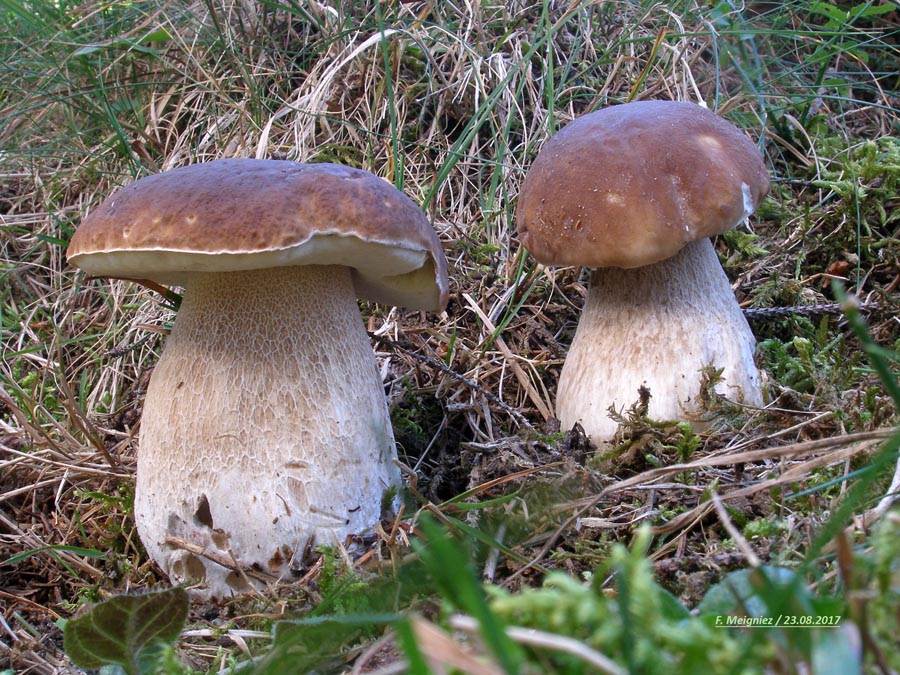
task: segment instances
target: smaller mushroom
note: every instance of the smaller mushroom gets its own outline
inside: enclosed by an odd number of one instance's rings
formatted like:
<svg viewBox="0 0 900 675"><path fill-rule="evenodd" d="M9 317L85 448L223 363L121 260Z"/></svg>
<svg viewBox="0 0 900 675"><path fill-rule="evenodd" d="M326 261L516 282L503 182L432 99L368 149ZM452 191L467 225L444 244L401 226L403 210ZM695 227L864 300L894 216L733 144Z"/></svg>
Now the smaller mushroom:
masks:
<svg viewBox="0 0 900 675"><path fill-rule="evenodd" d="M246 577L216 561L233 561L276 577L290 573L293 558L312 540L328 545L373 528L401 484L390 420L377 364L359 312L357 298L420 309L439 310L447 301L446 263L439 240L420 208L394 187L368 172L332 164L306 164L274 160L231 159L191 165L138 180L109 197L82 222L68 248L68 261L94 276L142 279L185 287L182 305L148 387L141 423L134 516L145 549L175 583L192 583L204 589L196 594L213 599L246 590Z"/></svg>
<svg viewBox="0 0 900 675"><path fill-rule="evenodd" d="M704 366L723 370L716 391L735 400L757 406L763 403L760 375L754 362L755 341L709 239L745 221L769 190L769 178L757 147L743 132L707 109L687 102L649 101L617 105L583 116L562 129L542 147L523 183L516 212L520 242L542 263L593 267L584 309L560 377L556 404L558 417L566 429L579 422L595 442L610 440L618 427L608 412L611 407L618 411L637 400L640 386L650 389L649 416L658 419L683 419L694 412Z"/></svg>

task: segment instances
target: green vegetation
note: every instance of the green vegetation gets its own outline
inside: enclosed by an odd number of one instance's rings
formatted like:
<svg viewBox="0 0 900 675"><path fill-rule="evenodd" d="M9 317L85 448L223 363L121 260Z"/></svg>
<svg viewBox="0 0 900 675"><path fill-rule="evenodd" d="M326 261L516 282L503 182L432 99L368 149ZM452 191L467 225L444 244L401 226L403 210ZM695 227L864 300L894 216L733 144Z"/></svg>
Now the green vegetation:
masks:
<svg viewBox="0 0 900 675"><path fill-rule="evenodd" d="M127 672L416 673L890 672L900 669L896 639L900 519L895 509L900 394L900 12L891 1L671 2L306 2L287 0L170 3L1 0L0 25L0 672L58 672L110 663ZM410 484L403 513L371 536L298 552L285 581L218 606L192 606L186 621L156 624L144 605L184 594L147 592L167 582L148 560L133 528L132 495L142 399L178 302L177 292L85 277L65 263L65 246L81 219L114 189L145 175L223 156L342 162L374 172L409 194L431 216L450 260L451 302L442 316L365 306ZM771 404L764 410L747 409L707 391L703 419L679 423L645 418L639 402L618 414L621 443L598 450L546 418L589 279L585 270L537 266L515 239L515 203L523 177L543 142L568 121L599 107L651 97L701 101L748 132L766 156L774 187L748 226L715 242L738 299L748 310L791 309L749 315ZM816 627L716 625L729 616L820 622ZM111 643L95 649L89 626L99 624ZM118 611L112 636L103 616Z"/></svg>
<svg viewBox="0 0 900 675"><path fill-rule="evenodd" d="M188 593L178 587L142 595L119 595L95 606L83 615L68 621L65 626L65 649L70 658L81 667L95 669L108 664L116 664L128 675L158 672L162 669L171 670L177 663L171 648L187 618L189 602Z"/></svg>

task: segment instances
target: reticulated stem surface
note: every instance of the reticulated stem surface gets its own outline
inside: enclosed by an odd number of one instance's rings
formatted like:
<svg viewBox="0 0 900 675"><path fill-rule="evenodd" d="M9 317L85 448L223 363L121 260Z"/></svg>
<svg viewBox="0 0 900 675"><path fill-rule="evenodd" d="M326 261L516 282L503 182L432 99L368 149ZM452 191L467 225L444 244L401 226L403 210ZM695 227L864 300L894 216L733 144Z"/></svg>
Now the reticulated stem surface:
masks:
<svg viewBox="0 0 900 675"><path fill-rule="evenodd" d="M611 405L620 411L637 401L642 384L651 391L648 415L657 420L682 420L690 417L701 383L701 370L708 365L723 369L723 380L715 390L731 399L753 405L763 405L760 376L754 362L755 339L741 311L709 238L690 243L668 261L632 269L607 268L594 271L582 315L561 374L557 397L557 413L565 430L579 421L595 442L611 441L618 425L607 413Z"/></svg>
<svg viewBox="0 0 900 675"><path fill-rule="evenodd" d="M287 571L292 555L301 550L312 535L317 543L333 544L347 534L369 530L380 516L384 491L400 484L390 420L375 358L361 320L348 268L307 266L234 273L197 274L189 280L175 324L148 387L141 427L135 509L138 530L149 553L175 581L201 581L208 586L207 596L221 597L246 588L242 578L226 568L165 544L166 536L179 538L277 576Z"/></svg>

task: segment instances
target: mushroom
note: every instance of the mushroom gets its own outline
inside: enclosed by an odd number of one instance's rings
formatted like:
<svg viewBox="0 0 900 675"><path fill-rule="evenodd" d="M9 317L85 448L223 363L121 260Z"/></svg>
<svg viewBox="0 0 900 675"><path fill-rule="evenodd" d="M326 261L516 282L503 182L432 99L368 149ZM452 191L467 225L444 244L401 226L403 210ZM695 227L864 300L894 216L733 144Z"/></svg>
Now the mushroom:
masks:
<svg viewBox="0 0 900 675"><path fill-rule="evenodd" d="M149 383L141 422L134 512L138 531L147 551L174 582L197 584L200 597L220 598L249 589L244 574L214 561L235 561L269 575L283 576L310 540L330 545L371 528L395 499L401 481L382 382L356 298L426 310L442 309L448 295L446 263L436 234L418 205L388 183L365 171L332 164L307 164L275 160L229 159L187 166L141 179L111 195L83 221L70 242L68 260L90 275L142 280L184 287L183 299L169 338Z"/></svg>
<svg viewBox="0 0 900 675"><path fill-rule="evenodd" d="M618 426L608 413L635 402L642 385L651 391L647 415L657 419L685 419L697 411L692 403L701 391L701 369L710 365L722 370L716 392L755 407L763 403L760 374L754 363L755 339L741 311L709 238L731 229L746 219L769 190L769 179L759 151L744 133L706 108L686 102L648 101L621 104L582 116L559 131L539 152L522 185L517 211L519 241L542 263L593 267L583 312L560 376L556 407L561 424L568 429L578 421L595 442L612 439Z"/></svg>

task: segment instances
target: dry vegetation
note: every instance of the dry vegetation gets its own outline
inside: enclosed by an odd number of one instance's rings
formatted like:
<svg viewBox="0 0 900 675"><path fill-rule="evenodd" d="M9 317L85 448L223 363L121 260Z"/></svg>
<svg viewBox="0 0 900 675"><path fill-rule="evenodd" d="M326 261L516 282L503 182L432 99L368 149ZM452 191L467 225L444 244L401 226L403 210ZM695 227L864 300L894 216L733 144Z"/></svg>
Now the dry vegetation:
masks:
<svg viewBox="0 0 900 675"><path fill-rule="evenodd" d="M451 273L451 304L439 317L367 305L363 309L384 374L401 452L420 504L465 520L447 500L486 501L521 489L517 496L466 520L510 550L483 566L487 578L514 588L539 581L543 569L562 569L577 575L600 564L613 542L628 542L638 523L651 523L657 536L651 552L659 579L690 605L725 572L759 560L797 565L848 483L837 480L862 466L896 423L896 407L834 302L829 280L840 279L863 301L870 334L886 350L898 349L900 294L900 139L898 11L834 22L799 3L589 2L316 2L252 3L239 4L104 4L0 5L3 22L16 28L0 40L0 317L0 669L39 673L68 672L55 623L89 601L166 582L145 556L132 522L131 500L142 396L174 313L161 295L129 283L86 279L65 262L65 245L84 214L110 192L140 176L221 156L340 162L364 168L396 184L427 210L445 246ZM769 407L753 411L710 396L704 433L642 419L637 408L623 412L619 446L597 450L552 420L553 392L588 283L583 269L538 267L517 244L513 215L518 188L536 150L557 128L591 109L628 100L654 98L705 101L760 141L773 176L773 192L746 230L716 243L739 300L749 310L813 305L810 312L750 313L769 380ZM246 601L195 610L185 651L196 669L218 669L247 647L241 633L320 601L318 553L309 553L292 584ZM884 513L891 476L887 471L847 523L852 541L865 546L867 528ZM368 542L359 571L377 570L405 551L397 532ZM366 653L372 671L390 661L388 650ZM229 641L211 629L224 621L235 631ZM835 575L832 562L821 562L824 575Z"/></svg>

